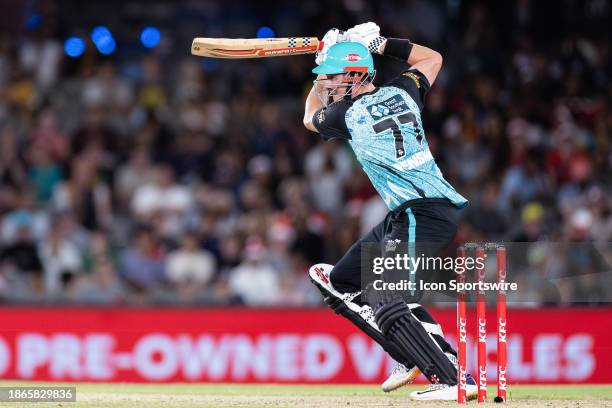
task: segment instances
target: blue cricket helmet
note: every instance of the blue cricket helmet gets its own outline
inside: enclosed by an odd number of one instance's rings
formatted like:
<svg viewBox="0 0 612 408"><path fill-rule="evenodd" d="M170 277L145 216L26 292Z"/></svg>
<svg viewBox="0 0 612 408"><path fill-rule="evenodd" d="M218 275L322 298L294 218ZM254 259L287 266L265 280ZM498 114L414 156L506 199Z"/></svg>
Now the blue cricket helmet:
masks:
<svg viewBox="0 0 612 408"><path fill-rule="evenodd" d="M326 53L326 57L321 64L314 68L312 72L316 74L326 74L331 75L352 72L366 72L370 74L375 73L373 60L372 56L367 47L357 42L341 42L332 45Z"/></svg>

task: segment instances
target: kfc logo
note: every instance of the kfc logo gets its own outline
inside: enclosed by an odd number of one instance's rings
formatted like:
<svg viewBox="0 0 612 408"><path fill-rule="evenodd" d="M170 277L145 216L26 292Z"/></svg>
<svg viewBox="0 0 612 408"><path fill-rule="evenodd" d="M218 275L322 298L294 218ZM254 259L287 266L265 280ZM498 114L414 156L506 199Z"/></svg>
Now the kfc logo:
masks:
<svg viewBox="0 0 612 408"><path fill-rule="evenodd" d="M498 329L498 341L501 342L506 343L506 319L499 318Z"/></svg>
<svg viewBox="0 0 612 408"><path fill-rule="evenodd" d="M479 327L478 334L478 341L481 343L486 343L486 339L487 335L486 330L486 320L484 319L479 319L478 322Z"/></svg>
<svg viewBox="0 0 612 408"><path fill-rule="evenodd" d="M464 391L467 387L467 371L465 366L460 365L459 368L459 375L458 382L459 380L460 389L464 389Z"/></svg>
<svg viewBox="0 0 612 408"><path fill-rule="evenodd" d="M481 366L483 365L479 366L479 388L482 389L486 389L487 385L486 368L486 366Z"/></svg>
<svg viewBox="0 0 612 408"><path fill-rule="evenodd" d="M466 343L467 341L466 318L460 318L459 321L459 342L462 343Z"/></svg>
<svg viewBox="0 0 612 408"><path fill-rule="evenodd" d="M500 366L498 372L498 386L499 390L506 390L506 371L507 371L505 366Z"/></svg>

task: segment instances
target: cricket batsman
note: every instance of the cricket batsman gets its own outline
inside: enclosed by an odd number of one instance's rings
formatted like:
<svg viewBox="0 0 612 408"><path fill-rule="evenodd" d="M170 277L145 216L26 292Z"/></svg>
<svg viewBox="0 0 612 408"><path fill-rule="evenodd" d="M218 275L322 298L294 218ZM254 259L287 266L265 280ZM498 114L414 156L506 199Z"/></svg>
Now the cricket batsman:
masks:
<svg viewBox="0 0 612 408"><path fill-rule="evenodd" d="M335 265L317 264L309 270L310 277L321 291L325 301L335 312L347 318L383 347L397 363L391 375L383 384L383 391L390 391L410 383L422 373L432 383L424 390L411 393L411 398L418 400L457 400L457 364L456 353L445 340L440 326L421 305L399 297L384 295L362 297L362 252L364 244L379 244L383 255L391 244L404 243L411 257L420 243L436 243L441 248L451 243L456 233L458 212L468 203L444 178L429 149L421 117L426 94L435 81L442 64L442 56L432 49L412 43L408 40L381 37L379 25L369 22L357 25L345 32L333 28L323 37L324 47L316 56L317 66L311 71L318 75L305 103L304 125L310 130L318 133L325 139L347 139L363 169L390 210L385 219L351 247ZM376 88L372 82L375 75L372 52L407 62L408 67L388 83ZM469 374L466 381L468 399L477 397L477 387Z"/></svg>

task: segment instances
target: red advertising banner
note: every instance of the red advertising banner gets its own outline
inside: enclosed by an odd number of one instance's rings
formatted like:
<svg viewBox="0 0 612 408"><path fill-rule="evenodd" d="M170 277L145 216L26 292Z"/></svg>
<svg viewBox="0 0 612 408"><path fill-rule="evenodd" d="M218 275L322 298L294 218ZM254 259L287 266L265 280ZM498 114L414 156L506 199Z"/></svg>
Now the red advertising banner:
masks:
<svg viewBox="0 0 612 408"><path fill-rule="evenodd" d="M5 308L0 311L0 377L61 381L207 382L364 383L382 382L394 364L381 348L346 320L325 309L299 310L208 309L56 308ZM508 383L612 383L612 309L546 309L542 310L509 310L507 327ZM476 333L475 314L471 309L468 313L468 371L474 373L476 366ZM496 344L494 311L490 310L488 321L488 374L494 380ZM446 332L451 343L455 343L455 310L431 310Z"/></svg>

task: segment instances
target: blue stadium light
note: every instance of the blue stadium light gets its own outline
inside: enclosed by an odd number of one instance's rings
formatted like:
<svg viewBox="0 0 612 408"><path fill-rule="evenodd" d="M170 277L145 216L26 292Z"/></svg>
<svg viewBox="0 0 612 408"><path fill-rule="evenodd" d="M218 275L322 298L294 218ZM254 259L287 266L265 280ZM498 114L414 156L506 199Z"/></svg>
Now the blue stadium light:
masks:
<svg viewBox="0 0 612 408"><path fill-rule="evenodd" d="M274 38L275 34L271 27L263 26L257 30L257 38Z"/></svg>
<svg viewBox="0 0 612 408"><path fill-rule="evenodd" d="M99 40L97 44L96 45L99 52L104 55L109 55L113 53L115 51L116 43L113 37L111 36L106 36Z"/></svg>
<svg viewBox="0 0 612 408"><path fill-rule="evenodd" d="M94 44L98 45L98 42L103 41L108 37L112 37L112 35L109 29L105 26L97 26L92 29L91 34L91 38Z"/></svg>
<svg viewBox="0 0 612 408"><path fill-rule="evenodd" d="M75 58L81 56L85 50L85 41L78 37L69 37L64 44L64 50L66 54L70 57Z"/></svg>
<svg viewBox="0 0 612 408"><path fill-rule="evenodd" d="M142 31L140 36L140 40L144 47L149 48L155 48L159 44L161 36L159 29L152 27L145 27Z"/></svg>

